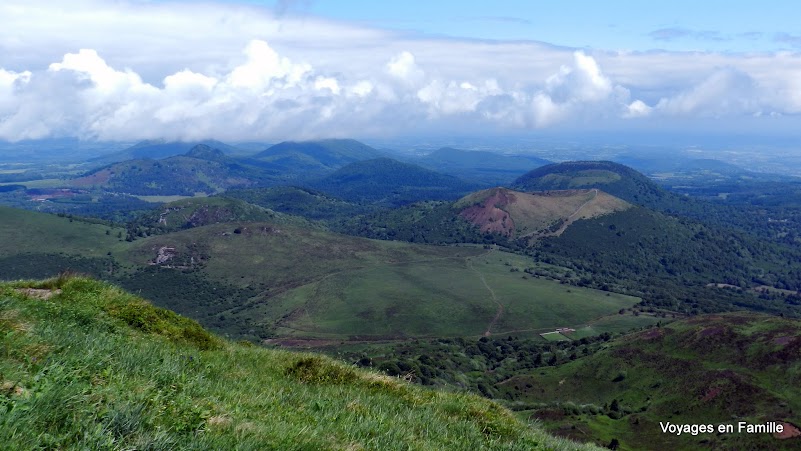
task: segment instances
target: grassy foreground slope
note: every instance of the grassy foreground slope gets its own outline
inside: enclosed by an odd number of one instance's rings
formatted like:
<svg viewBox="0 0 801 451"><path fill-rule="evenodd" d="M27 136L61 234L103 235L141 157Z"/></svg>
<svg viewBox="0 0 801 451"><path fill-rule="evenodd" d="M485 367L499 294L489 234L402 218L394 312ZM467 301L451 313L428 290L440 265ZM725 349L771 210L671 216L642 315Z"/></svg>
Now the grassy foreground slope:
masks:
<svg viewBox="0 0 801 451"><path fill-rule="evenodd" d="M61 278L43 282L0 284L0 411L0 442L12 449L60 448L132 449L590 449L549 436L515 419L511 413L494 403L472 395L429 391L395 379L355 369L324 357L263 349L227 342L209 334L195 322L153 306L110 285L84 278Z"/></svg>

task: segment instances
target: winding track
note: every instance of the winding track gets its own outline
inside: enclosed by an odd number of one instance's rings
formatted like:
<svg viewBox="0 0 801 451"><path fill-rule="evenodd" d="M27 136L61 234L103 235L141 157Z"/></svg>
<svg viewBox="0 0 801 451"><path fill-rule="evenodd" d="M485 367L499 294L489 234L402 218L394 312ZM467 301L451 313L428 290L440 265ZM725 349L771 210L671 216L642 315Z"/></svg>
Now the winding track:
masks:
<svg viewBox="0 0 801 451"><path fill-rule="evenodd" d="M467 260L469 268L478 274L480 279L484 285L491 295L493 302L497 304L498 308L496 314L487 327L487 328L483 335L486 337L491 335L491 330L496 324L502 315L504 310L503 306L498 300L494 292L487 282L483 274L472 265L472 259L468 258ZM486 254L483 255L485 256L492 252L492 249Z"/></svg>

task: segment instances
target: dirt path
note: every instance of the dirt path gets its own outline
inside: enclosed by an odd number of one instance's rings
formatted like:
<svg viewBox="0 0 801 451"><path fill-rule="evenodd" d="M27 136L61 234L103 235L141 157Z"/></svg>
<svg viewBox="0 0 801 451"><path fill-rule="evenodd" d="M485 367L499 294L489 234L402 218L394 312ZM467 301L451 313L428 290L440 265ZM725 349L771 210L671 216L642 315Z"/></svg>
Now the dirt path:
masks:
<svg viewBox="0 0 801 451"><path fill-rule="evenodd" d="M560 226L556 231L550 232L546 231L542 233L536 231L520 236L520 238L540 238L560 236L572 223L577 215L588 205L598 197L598 189L593 188L591 191L593 192L593 196L582 204L571 214L565 218ZM589 193L590 190L586 191Z"/></svg>
<svg viewBox="0 0 801 451"><path fill-rule="evenodd" d="M468 265L471 270L478 274L481 281L486 288L489 292L493 301L498 307L496 314L487 327L487 328L483 335L486 336L491 336L491 330L496 324L502 315L504 310L503 306L498 300L494 292L487 282L483 274L472 265L472 259L467 258ZM493 251L491 250L484 254L484 257L488 255Z"/></svg>
<svg viewBox="0 0 801 451"><path fill-rule="evenodd" d="M588 200L582 204L569 216L566 219L560 227L554 232L553 232L552 236L559 236L565 231L568 226L572 224L574 217L579 214L582 209L596 199L598 195L598 189L593 189L593 197Z"/></svg>

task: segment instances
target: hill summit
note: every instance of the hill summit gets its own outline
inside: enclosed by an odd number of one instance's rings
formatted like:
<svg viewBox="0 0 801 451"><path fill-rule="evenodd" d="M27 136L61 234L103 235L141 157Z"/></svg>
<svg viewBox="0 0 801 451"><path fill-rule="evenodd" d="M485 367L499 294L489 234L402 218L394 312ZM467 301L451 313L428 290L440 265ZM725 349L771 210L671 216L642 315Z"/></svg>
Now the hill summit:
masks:
<svg viewBox="0 0 801 451"><path fill-rule="evenodd" d="M650 207L657 206L667 193L659 187L646 176L627 166L609 161L574 161L546 165L535 169L518 178L512 185L513 188L525 191L540 191L578 189L598 189L629 202Z"/></svg>
<svg viewBox="0 0 801 451"><path fill-rule="evenodd" d="M325 140L296 142L292 141L287 141L276 144L253 156L252 158L266 162L278 167L283 167L288 169L321 170L337 169L350 163L376 158L383 156L379 151L358 141L350 139L327 139Z"/></svg>
<svg viewBox="0 0 801 451"><path fill-rule="evenodd" d="M213 148L205 144L198 144L190 149L184 156L198 159L221 162L227 159L226 155L221 150L217 148Z"/></svg>

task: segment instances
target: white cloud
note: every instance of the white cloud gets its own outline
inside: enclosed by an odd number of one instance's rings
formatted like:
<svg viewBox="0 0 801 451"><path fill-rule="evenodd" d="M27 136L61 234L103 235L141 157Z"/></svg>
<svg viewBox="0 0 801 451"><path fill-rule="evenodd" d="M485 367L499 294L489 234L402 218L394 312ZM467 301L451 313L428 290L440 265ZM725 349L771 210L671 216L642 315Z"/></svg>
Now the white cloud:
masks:
<svg viewBox="0 0 801 451"><path fill-rule="evenodd" d="M263 90L271 85L274 80L279 80L284 87L291 87L297 85L312 68L307 64L294 64L287 58L280 57L277 52L264 41L255 40L249 43L245 52L248 57L247 62L233 70L228 77L228 82L234 87L242 87L257 90Z"/></svg>
<svg viewBox="0 0 801 451"><path fill-rule="evenodd" d="M715 69L702 81L696 85L671 97L661 99L655 107L657 111L670 115L684 116L717 117L735 115L761 115L767 110L783 109L789 105L774 104L775 99L759 85L757 81L744 72L731 68Z"/></svg>
<svg viewBox="0 0 801 451"><path fill-rule="evenodd" d="M13 111L15 104L16 90L20 88L30 81L31 73L27 71L21 73L17 73L12 71L7 71L0 68L0 119L6 111Z"/></svg>
<svg viewBox="0 0 801 451"><path fill-rule="evenodd" d="M373 84L368 81L363 80L358 82L350 88L348 92L353 95L360 97L364 97L368 95L372 92L374 88Z"/></svg>
<svg viewBox="0 0 801 451"><path fill-rule="evenodd" d="M415 84L421 81L425 74L417 65L413 54L407 51L403 51L391 59L386 65L387 72L392 76L408 84Z"/></svg>
<svg viewBox="0 0 801 451"><path fill-rule="evenodd" d="M607 97L612 90L612 84L608 78L604 76L594 58L586 55L582 52L574 52L574 63L573 67L561 66L559 72L546 79L546 90L551 98L561 103L568 102L591 102L601 100Z"/></svg>
<svg viewBox="0 0 801 451"><path fill-rule="evenodd" d="M575 51L534 42L473 41L422 37L297 15L275 16L270 9L235 4L211 3L81 0L57 5L41 0L8 0L0 3L0 16L6 19L0 31L0 139L18 139L65 135L105 139L171 138L268 139L356 136L416 131L420 126L460 131L522 129L633 119L637 125L674 118L707 118L788 115L801 113L801 55L792 53L747 55L700 53Z"/></svg>
<svg viewBox="0 0 801 451"><path fill-rule="evenodd" d="M644 117L648 116L651 112L653 108L649 106L640 100L635 100L628 105L628 110L624 113L624 117L631 118Z"/></svg>

